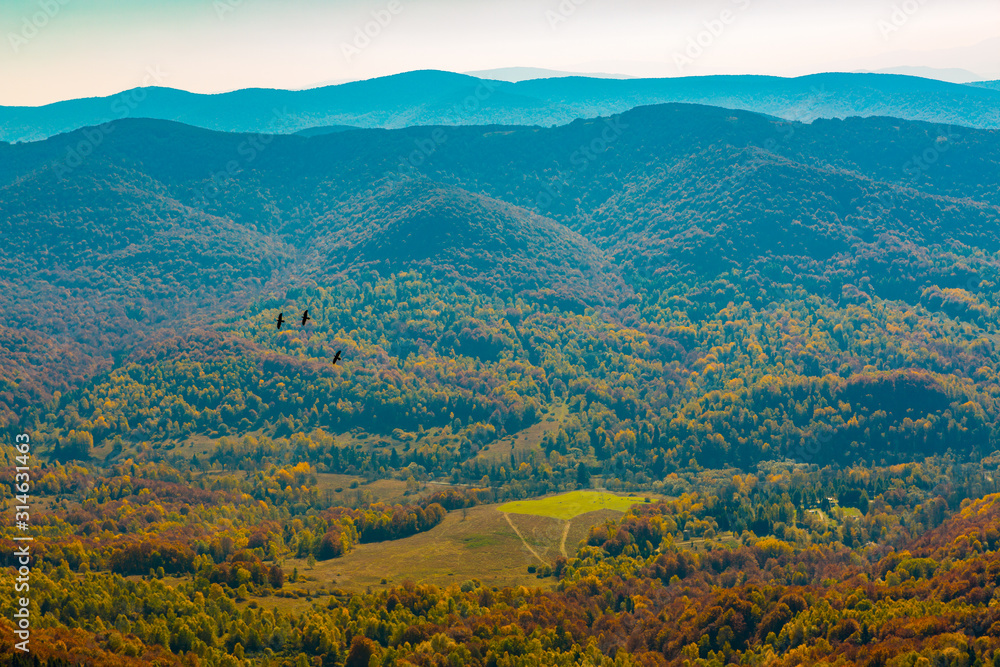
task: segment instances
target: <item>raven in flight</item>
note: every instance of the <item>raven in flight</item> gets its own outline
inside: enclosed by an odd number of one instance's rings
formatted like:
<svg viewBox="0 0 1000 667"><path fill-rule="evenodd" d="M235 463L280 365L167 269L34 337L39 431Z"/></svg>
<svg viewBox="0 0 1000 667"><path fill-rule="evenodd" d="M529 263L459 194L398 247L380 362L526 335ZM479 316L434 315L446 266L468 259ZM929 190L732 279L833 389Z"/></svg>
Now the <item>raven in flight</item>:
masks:
<svg viewBox="0 0 1000 667"><path fill-rule="evenodd" d="M302 326L305 326L307 322L311 319L309 316L308 312L310 311L306 310L303 315L302 318Z"/></svg>
<svg viewBox="0 0 1000 667"><path fill-rule="evenodd" d="M280 329L281 327L284 322L283 315L283 313L279 313L279 316L277 322L277 329L281 330Z"/></svg>
<svg viewBox="0 0 1000 667"><path fill-rule="evenodd" d="M333 364L336 365L341 358L341 351L337 351L335 356L333 360Z"/></svg>

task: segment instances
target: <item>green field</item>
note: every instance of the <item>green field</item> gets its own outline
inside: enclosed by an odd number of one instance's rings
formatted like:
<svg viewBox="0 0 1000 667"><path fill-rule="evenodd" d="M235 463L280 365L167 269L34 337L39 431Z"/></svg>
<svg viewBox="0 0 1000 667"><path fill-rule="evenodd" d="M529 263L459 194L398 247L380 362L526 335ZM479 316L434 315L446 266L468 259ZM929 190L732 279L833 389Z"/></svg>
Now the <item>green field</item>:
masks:
<svg viewBox="0 0 1000 667"><path fill-rule="evenodd" d="M645 502L645 498L634 496L620 496L610 493L594 491L573 491L561 495L531 500L509 502L498 508L500 512L541 516L565 520L570 520L585 513L602 510L627 511L631 506Z"/></svg>

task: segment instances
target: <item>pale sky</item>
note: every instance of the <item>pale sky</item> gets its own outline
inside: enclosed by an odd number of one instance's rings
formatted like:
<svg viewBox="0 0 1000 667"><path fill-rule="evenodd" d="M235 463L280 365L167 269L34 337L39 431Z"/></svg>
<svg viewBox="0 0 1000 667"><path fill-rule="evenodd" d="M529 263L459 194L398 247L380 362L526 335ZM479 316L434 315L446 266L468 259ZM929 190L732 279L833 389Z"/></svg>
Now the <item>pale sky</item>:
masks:
<svg viewBox="0 0 1000 667"><path fill-rule="evenodd" d="M1000 79L1000 0L991 0L298 0L0 0L0 105L38 105L71 98L107 95L142 85L158 85L206 93L253 87L297 89L418 69L438 69L462 72L516 66L648 76L671 76L728 73L791 76L823 71L848 71L909 65L967 69L981 79ZM367 24L371 35L354 41Z"/></svg>

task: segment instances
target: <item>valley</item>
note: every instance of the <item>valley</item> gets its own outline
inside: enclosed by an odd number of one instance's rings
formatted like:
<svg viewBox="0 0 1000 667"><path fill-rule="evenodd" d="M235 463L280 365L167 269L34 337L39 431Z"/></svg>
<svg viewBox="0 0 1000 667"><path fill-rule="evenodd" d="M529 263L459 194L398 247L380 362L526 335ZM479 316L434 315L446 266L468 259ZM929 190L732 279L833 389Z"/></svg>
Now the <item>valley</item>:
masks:
<svg viewBox="0 0 1000 667"><path fill-rule="evenodd" d="M86 129L0 149L0 306L0 424L8 432L30 434L36 543L31 606L46 665L506 665L991 664L1000 653L1000 623L991 604L1000 565L1000 360L1000 244L1000 139L996 131L882 117L790 121L736 109L664 103L558 125L447 125L276 136L229 169L253 137L154 119L120 119L66 179L60 160L88 137ZM18 533L8 525L0 536L10 555ZM12 625L0 621L0 644L14 639ZM4 512L18 503L4 486ZM309 310L308 325L288 315Z"/></svg>

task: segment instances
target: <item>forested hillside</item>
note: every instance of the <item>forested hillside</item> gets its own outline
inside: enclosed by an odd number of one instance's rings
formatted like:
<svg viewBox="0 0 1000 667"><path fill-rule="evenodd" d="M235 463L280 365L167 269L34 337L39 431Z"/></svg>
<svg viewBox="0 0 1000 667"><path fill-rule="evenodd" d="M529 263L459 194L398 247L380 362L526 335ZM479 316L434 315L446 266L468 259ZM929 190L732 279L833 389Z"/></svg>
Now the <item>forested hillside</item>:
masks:
<svg viewBox="0 0 1000 667"><path fill-rule="evenodd" d="M0 145L0 304L0 421L32 436L39 511L38 588L31 601L45 639L40 658L116 664L528 665L914 664L996 664L1000 621L992 617L1000 468L999 133L883 118L794 123L713 107L668 104L552 128L506 126L352 130L314 136L232 135L146 119L72 133L33 144ZM378 586L339 587L337 564L366 545L429 538L484 505L590 487L639 495L631 512L596 521L562 557L524 567L541 587L491 586L471 575L442 588L383 578ZM13 552L11 528L0 541Z"/></svg>

